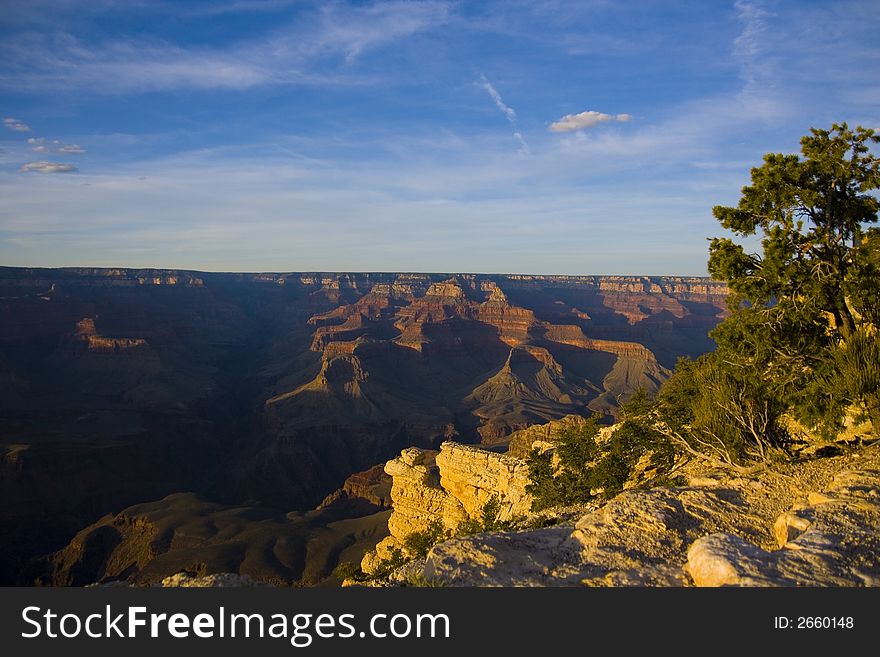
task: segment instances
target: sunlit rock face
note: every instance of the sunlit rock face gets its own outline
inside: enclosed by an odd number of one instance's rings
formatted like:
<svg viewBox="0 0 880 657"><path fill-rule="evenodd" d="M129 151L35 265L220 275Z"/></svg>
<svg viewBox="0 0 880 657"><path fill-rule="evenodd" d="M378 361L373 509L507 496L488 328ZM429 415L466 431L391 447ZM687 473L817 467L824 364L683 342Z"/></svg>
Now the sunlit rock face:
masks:
<svg viewBox="0 0 880 657"><path fill-rule="evenodd" d="M404 549L406 537L415 532L422 532L438 521L446 530L453 532L467 519L480 519L482 511L491 500L498 503L497 520L502 522L529 513L533 499L526 491L528 481L528 467L524 460L474 447L445 441L438 452L410 448L403 450L399 456L387 462L384 471L392 478L391 497L393 511L388 521L389 536L379 543L374 551L368 552L360 565L365 572L374 572L381 561L389 558L395 549Z"/></svg>

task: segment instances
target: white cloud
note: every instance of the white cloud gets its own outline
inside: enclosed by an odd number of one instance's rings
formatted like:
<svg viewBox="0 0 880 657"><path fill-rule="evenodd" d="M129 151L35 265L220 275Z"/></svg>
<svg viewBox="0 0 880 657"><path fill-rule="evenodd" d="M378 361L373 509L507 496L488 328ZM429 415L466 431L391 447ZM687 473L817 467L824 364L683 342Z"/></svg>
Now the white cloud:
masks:
<svg viewBox="0 0 880 657"><path fill-rule="evenodd" d="M78 168L70 164L44 161L29 162L21 166L20 171L25 172L52 173L64 173L77 172Z"/></svg>
<svg viewBox="0 0 880 657"><path fill-rule="evenodd" d="M737 0L734 4L738 18L743 25L742 30L733 42L733 55L740 68L740 77L746 84L745 93L751 93L756 90L760 83L768 81L773 73L773 61L766 51L765 36L767 29L766 20L769 16L768 12L762 8L758 2L752 2L745 0Z"/></svg>
<svg viewBox="0 0 880 657"><path fill-rule="evenodd" d="M528 144L522 134L519 130L515 130L512 134L515 139L520 143L520 149L523 154L529 155L531 152Z"/></svg>
<svg viewBox="0 0 880 657"><path fill-rule="evenodd" d="M743 30L734 41L734 51L737 56L746 57L753 57L760 54L762 48L761 43L761 38L766 29L765 20L768 14L758 3L741 0L736 0L735 5L738 17L744 24Z"/></svg>
<svg viewBox="0 0 880 657"><path fill-rule="evenodd" d="M26 132L30 131L30 127L25 123L17 119L11 117L3 118L3 123L11 130L18 132Z"/></svg>
<svg viewBox="0 0 880 657"><path fill-rule="evenodd" d="M65 144L58 139L49 141L43 137L31 137L26 141L34 152L43 153L68 154L82 154L86 152L79 144Z"/></svg>
<svg viewBox="0 0 880 657"><path fill-rule="evenodd" d="M495 88L483 74L481 77L481 83L498 108L504 113L508 120L512 123L516 121L516 112L510 107L505 104L502 98Z"/></svg>
<svg viewBox="0 0 880 657"><path fill-rule="evenodd" d="M566 115L551 124L549 130L556 132L568 132L575 131L591 127L608 121L626 122L632 119L631 115L625 113L613 115L592 110L588 110L577 114L572 114Z"/></svg>
<svg viewBox="0 0 880 657"><path fill-rule="evenodd" d="M517 116L515 110L506 104L499 93L485 75L480 75L480 83L498 108L505 116L513 128L512 135L520 145L520 151L526 155L530 154L530 150L529 146L517 125Z"/></svg>
<svg viewBox="0 0 880 657"><path fill-rule="evenodd" d="M661 217L704 216L707 199L670 200L653 188L638 188L630 177L611 175L609 185L587 190L565 184L564 179L585 168L581 155L542 150L529 158L510 157L503 145L509 135L493 135L466 141L445 162L420 160L424 144L404 144L410 157L394 159L393 167L364 167L341 161L319 168L299 159L221 158L214 152L199 152L76 176L16 176L0 171L0 194L8 205L22 210L0 215L0 229L8 236L0 247L0 260L8 264L108 263L224 270L341 270L353 268L446 271L525 271L567 273L700 273L705 267L705 229L671 236ZM595 158L594 173L603 165L621 166L620 159ZM333 249L326 249L327 225L335 230ZM683 263L682 249L692 250L693 257ZM676 249L658 249L666 238Z"/></svg>
<svg viewBox="0 0 880 657"><path fill-rule="evenodd" d="M262 85L288 84L351 83L351 74L346 69L362 54L443 24L448 20L452 5L446 2L425 1L421 2L391 2L359 7L330 3L303 14L296 22L280 26L266 37L215 47L182 46L168 41L152 39L123 39L89 42L67 33L23 33L0 43L0 59L6 63L0 87L28 91L56 91L60 88L87 89L106 94L185 89L220 89L243 90Z"/></svg>
<svg viewBox="0 0 880 657"><path fill-rule="evenodd" d="M401 0L359 7L345 7L334 4L324 6L318 25L311 30L311 34L300 36L304 47L298 52L310 54L309 50L327 50L338 53L344 53L346 63L350 63L363 52L409 36L447 22L452 5L441 1L406 2Z"/></svg>

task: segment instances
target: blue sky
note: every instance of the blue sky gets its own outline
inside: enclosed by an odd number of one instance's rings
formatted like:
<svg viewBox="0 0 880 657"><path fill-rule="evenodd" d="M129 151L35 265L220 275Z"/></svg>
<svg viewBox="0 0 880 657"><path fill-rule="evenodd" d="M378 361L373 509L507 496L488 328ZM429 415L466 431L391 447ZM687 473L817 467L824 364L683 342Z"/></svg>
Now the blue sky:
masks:
<svg viewBox="0 0 880 657"><path fill-rule="evenodd" d="M723 234L710 213L714 204L734 204L751 168L768 151L795 152L802 134L838 121L880 128L880 4L874 0L686 2L310 2L303 0L225 0L194 2L119 0L3 0L0 23L0 264L30 266L147 266L236 271L438 271L585 274L705 274L708 236Z"/></svg>

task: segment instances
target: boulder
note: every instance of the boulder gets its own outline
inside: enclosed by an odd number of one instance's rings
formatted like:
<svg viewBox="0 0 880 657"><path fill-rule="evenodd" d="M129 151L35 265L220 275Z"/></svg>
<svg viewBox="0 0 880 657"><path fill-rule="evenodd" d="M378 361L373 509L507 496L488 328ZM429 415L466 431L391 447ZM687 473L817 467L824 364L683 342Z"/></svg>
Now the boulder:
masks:
<svg viewBox="0 0 880 657"><path fill-rule="evenodd" d="M880 586L880 470L857 470L838 473L825 491L809 493L807 505L800 504L779 516L774 524L774 533L781 547L774 551L766 551L731 533L715 533L695 541L688 551L687 571L697 586Z"/></svg>
<svg viewBox="0 0 880 657"><path fill-rule="evenodd" d="M394 549L402 549L407 536L415 532L424 531L433 523L439 521L448 531L453 531L470 518L480 518L486 503L494 497L501 504L498 520L504 521L529 512L533 498L525 491L528 480L528 470L525 460L447 441L441 445L440 453L411 447L403 450L400 456L387 462L383 471L392 478L391 496L393 511L388 523L390 535L364 556L361 565L363 572L374 573L382 561L391 557Z"/></svg>

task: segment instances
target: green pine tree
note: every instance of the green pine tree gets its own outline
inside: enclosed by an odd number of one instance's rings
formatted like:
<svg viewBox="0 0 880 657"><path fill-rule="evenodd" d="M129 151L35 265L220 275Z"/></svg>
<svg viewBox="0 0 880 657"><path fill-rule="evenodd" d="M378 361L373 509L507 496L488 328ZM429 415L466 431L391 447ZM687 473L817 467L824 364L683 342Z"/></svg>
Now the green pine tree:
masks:
<svg viewBox="0 0 880 657"><path fill-rule="evenodd" d="M719 350L703 362L705 385L716 386L719 396L739 395L719 415L736 416L730 425L739 425L746 446L757 447L749 432L756 427L763 430L767 446L779 442L778 416L787 408L804 423L834 432L849 408L855 407L871 420L875 434L880 430L880 406L875 374L878 369L876 324L880 315L880 231L870 226L878 220L878 198L870 193L880 187L880 160L869 149L880 140L873 130L859 127L852 131L845 122L828 130L812 129L801 141L801 155L767 154L762 166L751 169L751 185L744 187L737 207L715 207L713 213L723 227L742 237L761 233L762 253L750 254L729 238L711 239L709 269L714 278L729 283L731 315L712 332Z"/></svg>

